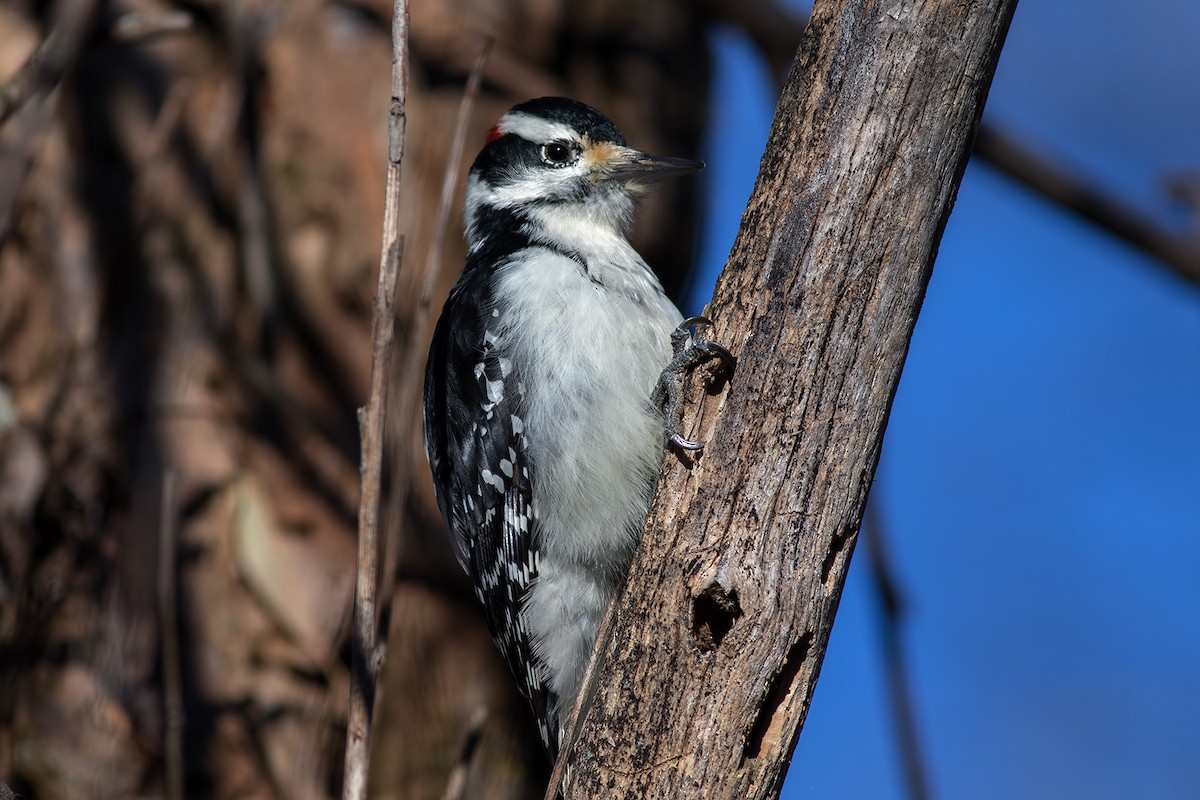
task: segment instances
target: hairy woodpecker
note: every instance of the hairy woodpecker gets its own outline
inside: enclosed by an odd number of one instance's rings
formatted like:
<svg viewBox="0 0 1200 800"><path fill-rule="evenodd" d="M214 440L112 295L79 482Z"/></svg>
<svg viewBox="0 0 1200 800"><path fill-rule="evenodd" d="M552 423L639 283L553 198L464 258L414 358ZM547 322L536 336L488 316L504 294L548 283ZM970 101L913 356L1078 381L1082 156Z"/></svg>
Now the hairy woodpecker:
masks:
<svg viewBox="0 0 1200 800"><path fill-rule="evenodd" d="M631 148L612 122L593 108L566 98L543 98L516 105L492 129L470 172L465 207L468 262L437 323L427 365L424 400L426 446L441 510L461 562L471 576L498 647L531 704L552 759L580 688L602 617L626 573L638 543L667 437L682 448L699 448L678 435L678 376L711 354L733 362L726 350L691 334L702 318L684 321L651 270L626 239L636 196L654 181L703 169L702 162L649 156Z"/></svg>

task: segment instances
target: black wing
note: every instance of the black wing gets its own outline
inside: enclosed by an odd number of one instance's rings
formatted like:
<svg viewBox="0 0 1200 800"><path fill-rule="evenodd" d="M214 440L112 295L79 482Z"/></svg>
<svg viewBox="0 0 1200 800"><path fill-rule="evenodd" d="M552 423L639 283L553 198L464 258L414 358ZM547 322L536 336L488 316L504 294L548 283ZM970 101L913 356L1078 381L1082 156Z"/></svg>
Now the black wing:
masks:
<svg viewBox="0 0 1200 800"><path fill-rule="evenodd" d="M487 296L479 290L489 276L467 273L451 293L435 331L426 372L425 397L425 443L443 516L454 539L459 559L470 574L496 644L533 709L544 743L554 758L558 733L549 715L556 702L536 666L531 635L519 610L538 570L537 552L533 546L537 524L532 503L531 466L525 444L522 377L512 363L501 355L501 345L476 299Z"/></svg>

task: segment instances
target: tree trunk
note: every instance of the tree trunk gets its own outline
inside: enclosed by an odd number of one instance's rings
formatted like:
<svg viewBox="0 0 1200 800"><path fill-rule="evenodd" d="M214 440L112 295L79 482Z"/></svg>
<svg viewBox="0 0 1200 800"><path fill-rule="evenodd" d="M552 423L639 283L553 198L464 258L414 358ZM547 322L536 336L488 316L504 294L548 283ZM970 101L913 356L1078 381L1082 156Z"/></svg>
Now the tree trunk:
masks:
<svg viewBox="0 0 1200 800"><path fill-rule="evenodd" d="M758 181L709 311L717 336L740 360L727 394L707 399L686 436L710 443L693 465L668 453L642 547L602 652L605 660L588 717L576 741L566 797L756 798L777 796L813 692L880 449L886 420L940 237L953 201L1016 0L818 2L780 101Z"/></svg>

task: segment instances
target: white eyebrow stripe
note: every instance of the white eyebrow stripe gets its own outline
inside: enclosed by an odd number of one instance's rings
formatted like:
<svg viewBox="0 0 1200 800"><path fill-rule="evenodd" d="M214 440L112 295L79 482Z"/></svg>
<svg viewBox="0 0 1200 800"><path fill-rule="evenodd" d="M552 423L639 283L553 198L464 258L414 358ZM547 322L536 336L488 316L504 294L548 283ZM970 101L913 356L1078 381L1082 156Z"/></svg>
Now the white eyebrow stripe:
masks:
<svg viewBox="0 0 1200 800"><path fill-rule="evenodd" d="M562 139L570 141L578 141L578 135L573 129L564 124L550 121L521 112L511 112L504 115L498 125L500 132L507 134L514 134L532 142L541 143Z"/></svg>

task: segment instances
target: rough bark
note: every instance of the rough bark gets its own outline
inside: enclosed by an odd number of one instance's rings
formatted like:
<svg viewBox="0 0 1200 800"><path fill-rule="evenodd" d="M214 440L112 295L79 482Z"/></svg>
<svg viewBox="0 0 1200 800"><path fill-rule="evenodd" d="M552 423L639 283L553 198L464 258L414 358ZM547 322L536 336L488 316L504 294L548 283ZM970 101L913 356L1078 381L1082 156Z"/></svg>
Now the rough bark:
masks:
<svg viewBox="0 0 1200 800"><path fill-rule="evenodd" d="M618 608L590 714L576 742L566 797L759 798L777 795L813 692L878 456L887 416L942 230L950 211L1015 0L833 0L818 2L782 96L753 195L709 311L719 337L740 359L726 394L706 400L686 436L710 442L694 465L668 454L640 553Z"/></svg>

